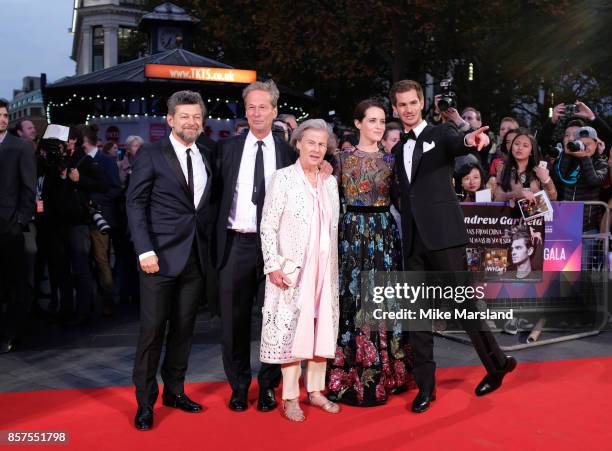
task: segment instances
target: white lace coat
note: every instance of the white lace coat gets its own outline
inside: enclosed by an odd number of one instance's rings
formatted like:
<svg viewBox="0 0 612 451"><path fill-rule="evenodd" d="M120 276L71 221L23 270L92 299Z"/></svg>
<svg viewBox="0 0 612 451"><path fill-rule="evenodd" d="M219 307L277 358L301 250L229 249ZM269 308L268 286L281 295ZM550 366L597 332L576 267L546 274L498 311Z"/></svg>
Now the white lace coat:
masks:
<svg viewBox="0 0 612 451"><path fill-rule="evenodd" d="M299 162L295 164L276 171L273 175L266 192L260 228L265 275L280 268L278 257L282 256L290 259L303 267L305 250L308 244L313 208L311 195L306 192L302 175L296 166ZM260 352L260 361L268 363L287 363L300 360L292 356L291 350L300 312L297 307L301 282L301 273L294 287L282 290L271 283L267 277L265 288L265 300L263 310L262 332ZM331 285L323 288L331 290L333 330L325 331L335 341L338 333L339 313L338 300L339 296L338 277L338 241L339 197L336 179L331 175L324 182L330 201L331 209L331 244L329 265Z"/></svg>

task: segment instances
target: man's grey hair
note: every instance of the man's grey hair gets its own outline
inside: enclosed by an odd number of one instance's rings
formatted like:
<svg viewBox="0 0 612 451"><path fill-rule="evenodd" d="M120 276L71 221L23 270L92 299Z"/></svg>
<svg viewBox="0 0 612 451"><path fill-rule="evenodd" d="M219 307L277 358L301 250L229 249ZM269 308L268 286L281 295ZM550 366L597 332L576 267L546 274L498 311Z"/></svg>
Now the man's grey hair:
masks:
<svg viewBox="0 0 612 451"><path fill-rule="evenodd" d="M244 89L242 93L243 101L247 102L246 101L247 96L250 92L255 91L263 91L267 92L270 96L270 100L273 108L277 108L278 101L280 94L275 82L271 79L264 82L257 81L250 84Z"/></svg>
<svg viewBox="0 0 612 451"><path fill-rule="evenodd" d="M335 139L332 139L333 134L330 131L328 124L322 119L310 119L301 123L296 130L292 133L290 141L291 146L297 151L297 142L302 139L306 131L311 130L323 131L327 133L328 137L327 144L327 153L333 152L335 149Z"/></svg>
<svg viewBox="0 0 612 451"><path fill-rule="evenodd" d="M201 95L197 92L186 90L181 91L177 91L171 95L167 102L168 112L169 115L173 116L176 111L176 107L179 105L195 105L199 104L202 110L202 114L203 118L207 115L207 110Z"/></svg>

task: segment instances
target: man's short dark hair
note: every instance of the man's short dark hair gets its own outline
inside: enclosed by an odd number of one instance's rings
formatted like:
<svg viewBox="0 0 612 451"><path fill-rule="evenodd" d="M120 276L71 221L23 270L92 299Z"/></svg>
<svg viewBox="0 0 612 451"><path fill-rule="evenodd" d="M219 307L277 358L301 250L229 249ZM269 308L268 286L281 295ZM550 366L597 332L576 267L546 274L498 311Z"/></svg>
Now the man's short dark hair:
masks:
<svg viewBox="0 0 612 451"><path fill-rule="evenodd" d="M172 116L176 113L176 107L179 105L200 105L202 112L203 117L207 116L207 111L201 95L197 92L187 90L179 91L172 94L167 102L168 114Z"/></svg>
<svg viewBox="0 0 612 451"><path fill-rule="evenodd" d="M420 101L424 101L424 96L422 86L417 81L411 80L402 80L395 83L392 87L390 93L390 100L392 105L397 105L397 100L396 95L399 93L407 92L411 90L415 90Z"/></svg>
<svg viewBox="0 0 612 451"><path fill-rule="evenodd" d="M580 128L585 126L585 122L583 120L579 119L572 119L566 124L565 129L572 127L580 127Z"/></svg>
<svg viewBox="0 0 612 451"><path fill-rule="evenodd" d="M23 123L26 121L32 122L34 124L33 120L31 118L27 117L24 117L20 119L15 123L14 128L15 132L19 131L23 131ZM0 106L1 108L1 104Z"/></svg>
<svg viewBox="0 0 612 451"><path fill-rule="evenodd" d="M99 128L95 123L90 125L79 125L78 128L80 133L82 137L87 139L91 145L96 146L98 141L98 134Z"/></svg>
<svg viewBox="0 0 612 451"><path fill-rule="evenodd" d="M3 98L0 98L0 108L6 108L8 112L9 106L9 101Z"/></svg>

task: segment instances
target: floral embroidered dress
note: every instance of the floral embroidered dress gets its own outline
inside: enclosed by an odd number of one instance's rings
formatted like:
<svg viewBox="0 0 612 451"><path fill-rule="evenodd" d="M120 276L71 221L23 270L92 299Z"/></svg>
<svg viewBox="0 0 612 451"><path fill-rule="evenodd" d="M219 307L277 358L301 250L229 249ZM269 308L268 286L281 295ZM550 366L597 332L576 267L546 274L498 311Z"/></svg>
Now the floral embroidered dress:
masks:
<svg viewBox="0 0 612 451"><path fill-rule="evenodd" d="M362 271L401 271L401 245L398 227L389 211L394 155L382 152L366 152L355 148L339 152L333 160L334 172L340 187L340 194L346 209L341 219L339 230L339 265L340 317L339 334L335 358L329 366L328 388L331 397L348 404L363 406L384 405L391 390L402 391L413 384L411 369L412 354L408 344L408 337L397 323L390 332L386 324L374 322L370 319L357 318L361 307L360 280Z"/></svg>

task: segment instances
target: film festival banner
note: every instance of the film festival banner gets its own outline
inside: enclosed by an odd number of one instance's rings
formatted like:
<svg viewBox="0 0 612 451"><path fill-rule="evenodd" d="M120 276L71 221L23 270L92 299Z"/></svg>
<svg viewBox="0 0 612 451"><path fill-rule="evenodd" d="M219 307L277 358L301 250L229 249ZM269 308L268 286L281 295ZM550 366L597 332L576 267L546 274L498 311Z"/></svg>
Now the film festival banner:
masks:
<svg viewBox="0 0 612 451"><path fill-rule="evenodd" d="M469 242L466 248L468 271L482 273L484 279L487 283L487 299L510 298L537 298L563 296L558 292L560 272L568 272L567 277L571 277L570 272L580 273L582 249L582 221L583 205L579 203L552 202L553 214L552 219L542 216L526 222L518 209L499 203L476 204L472 203L462 205Z"/></svg>
<svg viewBox="0 0 612 451"><path fill-rule="evenodd" d="M582 203L551 203L553 217L540 216L527 221L518 209L501 203L462 204L470 244L466 245L467 271L453 273L434 271L406 271L402 272L366 271L361 272L361 304L356 319L356 324L377 328L386 327L388 331L395 330L399 321L406 330L419 330L430 331L437 321L459 320L464 328L479 329L486 326L483 320L515 320L515 310L521 306L497 308L495 300L518 300L534 307L539 305L540 300L566 307L585 297L584 286L590 286L588 293L593 293L602 286L600 279L590 280L587 274L580 272L582 245ZM577 318L575 309L556 319L548 318L551 324L555 321L555 327L565 327ZM595 294L589 302L598 300Z"/></svg>

